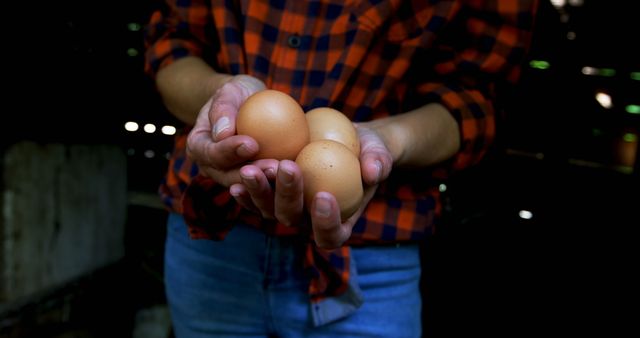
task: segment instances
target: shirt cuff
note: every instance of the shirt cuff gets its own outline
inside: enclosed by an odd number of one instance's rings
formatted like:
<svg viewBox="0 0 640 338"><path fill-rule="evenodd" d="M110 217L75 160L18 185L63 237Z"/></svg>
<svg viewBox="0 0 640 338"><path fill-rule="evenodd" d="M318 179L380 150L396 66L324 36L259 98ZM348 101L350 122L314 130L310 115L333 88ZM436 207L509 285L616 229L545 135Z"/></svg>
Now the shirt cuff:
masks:
<svg viewBox="0 0 640 338"><path fill-rule="evenodd" d="M449 161L451 170L458 171L479 163L494 141L496 124L493 104L478 89L470 89L442 84L425 84L419 87L419 92L427 97L428 102L437 102L446 107L458 123L460 132L460 150Z"/></svg>

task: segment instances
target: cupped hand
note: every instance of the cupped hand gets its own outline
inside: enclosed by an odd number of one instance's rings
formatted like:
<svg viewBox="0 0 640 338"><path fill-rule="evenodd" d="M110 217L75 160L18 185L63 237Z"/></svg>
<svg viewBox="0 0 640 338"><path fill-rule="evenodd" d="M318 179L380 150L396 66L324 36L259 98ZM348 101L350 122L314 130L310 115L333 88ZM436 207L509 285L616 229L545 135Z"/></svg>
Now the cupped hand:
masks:
<svg viewBox="0 0 640 338"><path fill-rule="evenodd" d="M369 202L373 197L378 187L379 183L387 178L392 170L393 158L379 133L367 123L357 123L356 126L361 145L360 160L362 178L365 185L363 199L360 207L352 216L345 220L341 220L339 206L334 196L327 192L318 192L314 198L310 207L310 213L315 242L320 248L333 249L341 246L351 235L353 227Z"/></svg>
<svg viewBox="0 0 640 338"><path fill-rule="evenodd" d="M240 106L251 94L265 89L264 83L256 78L246 75L238 75L233 77L222 86L216 92L201 109L194 125L187 139L187 155L194 160L202 174L213 179L218 183L228 187L236 183L241 182L240 167L252 158L258 151L258 143L250 137L245 135L236 135L235 121ZM277 160L260 160L252 164L264 171L273 170L277 167Z"/></svg>
<svg viewBox="0 0 640 338"><path fill-rule="evenodd" d="M187 154L197 163L202 174L229 188L230 193L240 205L269 219L276 219L286 225L298 224L303 216L302 174L295 162L286 160L280 161L273 159L261 159L249 162L258 152L258 143L249 136L236 134L236 118L241 104L254 93L265 89L265 85L258 79L245 75L237 75L224 84L201 109L194 126L187 139Z"/></svg>
<svg viewBox="0 0 640 338"><path fill-rule="evenodd" d="M244 166L240 169L241 183L232 185L229 190L241 206L260 214L266 219L274 219L287 226L299 225L304 215L303 188L302 172L296 163L290 160L283 160L278 163L276 170L262 168L252 163Z"/></svg>

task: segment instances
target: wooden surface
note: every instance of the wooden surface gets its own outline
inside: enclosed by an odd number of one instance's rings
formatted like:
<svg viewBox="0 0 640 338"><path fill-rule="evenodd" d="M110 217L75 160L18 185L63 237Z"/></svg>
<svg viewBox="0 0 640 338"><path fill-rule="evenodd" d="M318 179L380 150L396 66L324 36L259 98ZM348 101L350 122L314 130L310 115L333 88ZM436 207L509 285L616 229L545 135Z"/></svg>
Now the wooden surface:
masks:
<svg viewBox="0 0 640 338"><path fill-rule="evenodd" d="M30 142L21 142L9 147L3 154L2 170L0 234L0 301L12 301L62 284L120 259L124 256L124 235L127 205L127 186L126 157L118 147L107 145L84 145L38 144Z"/></svg>

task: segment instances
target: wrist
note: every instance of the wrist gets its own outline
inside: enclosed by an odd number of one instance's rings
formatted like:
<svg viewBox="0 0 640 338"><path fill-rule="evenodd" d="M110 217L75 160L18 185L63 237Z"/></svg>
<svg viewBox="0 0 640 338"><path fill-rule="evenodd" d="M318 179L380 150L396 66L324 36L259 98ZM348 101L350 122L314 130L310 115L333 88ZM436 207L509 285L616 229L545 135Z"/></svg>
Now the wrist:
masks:
<svg viewBox="0 0 640 338"><path fill-rule="evenodd" d="M371 122L370 128L376 132L379 136L391 155L394 166L401 164L405 152L406 134L396 122L394 116L380 120L376 120Z"/></svg>
<svg viewBox="0 0 640 338"><path fill-rule="evenodd" d="M214 73L205 78L205 83L204 87L206 91L208 97L210 97L216 93L216 91L220 89L223 85L232 80L234 76L228 74L220 73Z"/></svg>
<svg viewBox="0 0 640 338"><path fill-rule="evenodd" d="M245 91L246 97L250 96L252 94L262 90L266 89L266 85L260 80L252 76L248 75L241 74L234 76L229 80L237 84Z"/></svg>

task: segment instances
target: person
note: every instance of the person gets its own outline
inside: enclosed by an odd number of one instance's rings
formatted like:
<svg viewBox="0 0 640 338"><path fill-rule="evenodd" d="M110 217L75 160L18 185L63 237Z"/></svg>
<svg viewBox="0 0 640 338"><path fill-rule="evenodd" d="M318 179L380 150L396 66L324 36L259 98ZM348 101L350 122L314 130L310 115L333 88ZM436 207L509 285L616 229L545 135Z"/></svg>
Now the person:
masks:
<svg viewBox="0 0 640 338"><path fill-rule="evenodd" d="M146 31L146 72L153 78L166 108L186 125L183 132L177 134L166 177L159 191L169 211L164 274L173 328L177 337L320 337L353 336L418 337L422 334L419 243L436 230L443 210L438 186L459 172L479 163L491 146L499 125L501 88L516 83L530 43L537 5L537 0L471 1L434 0L430 1L245 1L167 0L153 12ZM301 196L304 184L299 166L293 160L253 159L259 148L254 138L236 134L235 119L239 107L250 95L267 88L282 91L296 99L306 111L318 107L333 107L354 121L361 143L360 162L365 195L357 214L342 222L335 197L320 191L306 207Z"/></svg>

